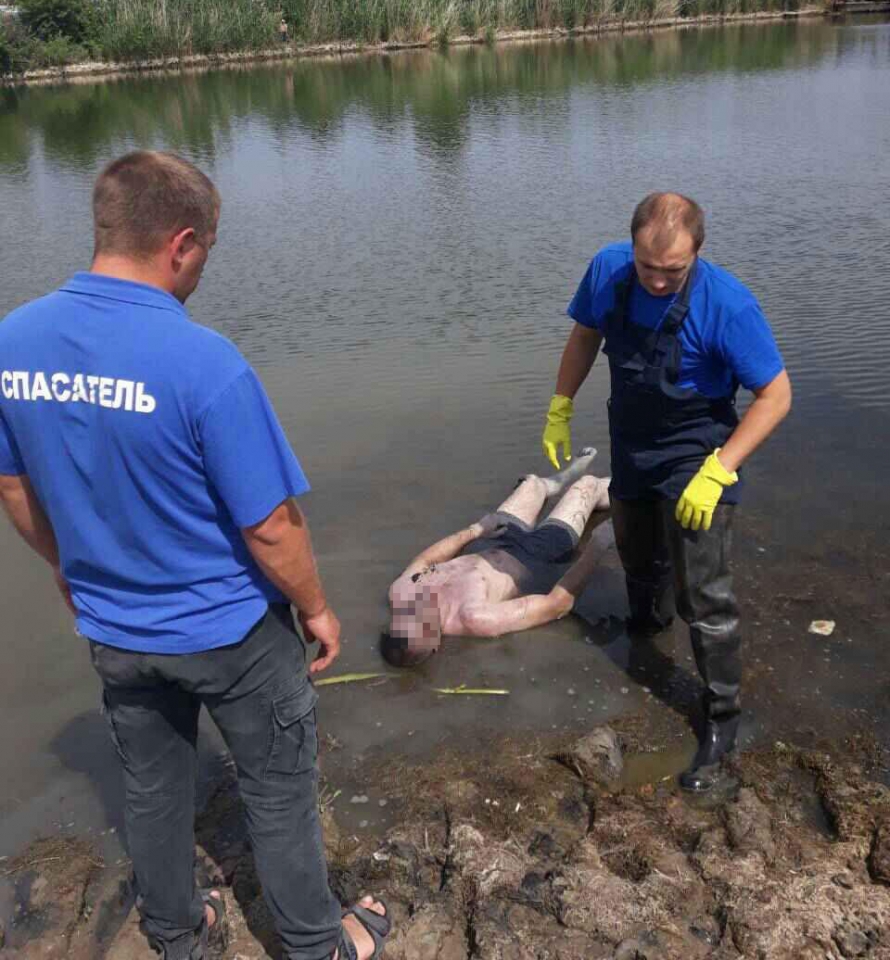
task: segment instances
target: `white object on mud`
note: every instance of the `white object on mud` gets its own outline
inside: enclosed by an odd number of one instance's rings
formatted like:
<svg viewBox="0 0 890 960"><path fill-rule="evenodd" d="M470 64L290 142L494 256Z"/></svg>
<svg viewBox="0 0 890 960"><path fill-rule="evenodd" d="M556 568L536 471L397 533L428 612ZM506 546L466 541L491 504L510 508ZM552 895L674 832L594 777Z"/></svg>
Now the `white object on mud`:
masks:
<svg viewBox="0 0 890 960"><path fill-rule="evenodd" d="M824 636L829 636L834 632L836 625L835 621L829 620L814 620L809 624L808 632L814 634Z"/></svg>

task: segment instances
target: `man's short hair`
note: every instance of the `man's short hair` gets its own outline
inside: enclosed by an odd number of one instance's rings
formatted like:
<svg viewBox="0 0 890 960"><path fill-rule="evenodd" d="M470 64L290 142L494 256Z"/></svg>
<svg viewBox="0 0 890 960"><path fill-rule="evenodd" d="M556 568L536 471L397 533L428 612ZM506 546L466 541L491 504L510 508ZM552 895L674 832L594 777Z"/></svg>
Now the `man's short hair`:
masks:
<svg viewBox="0 0 890 960"><path fill-rule="evenodd" d="M101 172L94 187L93 202L95 254L117 254L143 259L156 254L172 236L184 229L192 227L199 242L203 242L213 231L219 214L220 196L209 178L191 163L171 153L136 150L113 161Z"/></svg>
<svg viewBox="0 0 890 960"><path fill-rule="evenodd" d="M634 211L631 224L631 232L634 242L639 231L650 226L655 226L658 237L662 239L666 245L673 241L679 231L684 230L692 236L696 253L700 249L705 237L705 223L704 212L694 200L683 195L674 193L656 192L648 195L638 204Z"/></svg>
<svg viewBox="0 0 890 960"><path fill-rule="evenodd" d="M391 665L397 667L408 667L417 666L429 659L438 649L438 645L428 641L412 641L406 638L394 635L387 631L382 631L380 637L380 648L382 656Z"/></svg>

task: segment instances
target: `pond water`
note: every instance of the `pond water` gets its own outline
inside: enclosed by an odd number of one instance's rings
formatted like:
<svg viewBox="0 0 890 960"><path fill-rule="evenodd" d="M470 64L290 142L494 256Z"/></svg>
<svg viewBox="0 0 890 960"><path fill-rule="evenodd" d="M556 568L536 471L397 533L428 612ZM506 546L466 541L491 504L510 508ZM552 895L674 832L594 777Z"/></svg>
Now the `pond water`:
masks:
<svg viewBox="0 0 890 960"><path fill-rule="evenodd" d="M826 733L860 721L883 734L888 730L887 560L890 325L890 22L811 20L497 47L430 51L42 88L0 89L0 314L55 287L91 259L90 190L104 162L135 146L175 150L202 165L225 199L218 243L190 309L194 318L233 339L259 371L315 489L305 500L324 577L346 636L339 671L382 669L376 650L388 584L416 551L497 505L521 473L546 470L538 441L568 323L563 311L595 250L627 235L633 205L651 189L676 189L698 198L709 216L705 253L755 290L775 330L796 390L793 416L750 466L749 496L739 529L739 581L750 637L748 698L761 735L774 734L802 715ZM424 670L374 687L325 690L321 723L354 755L431 750L435 743L580 724L641 709L656 695L628 676L628 651L614 618L623 614L620 577L607 568L591 590L588 616L491 643L455 641ZM46 571L3 524L0 530L0 703L0 854L39 831L106 827L116 817L116 768L97 709L98 685ZM600 447L603 474L608 471L605 368L599 364L577 399L574 438ZM510 688L510 698L435 698L429 687L462 683ZM812 641L805 622L826 616L840 621L834 641ZM674 654L685 676L689 649L678 631Z"/></svg>

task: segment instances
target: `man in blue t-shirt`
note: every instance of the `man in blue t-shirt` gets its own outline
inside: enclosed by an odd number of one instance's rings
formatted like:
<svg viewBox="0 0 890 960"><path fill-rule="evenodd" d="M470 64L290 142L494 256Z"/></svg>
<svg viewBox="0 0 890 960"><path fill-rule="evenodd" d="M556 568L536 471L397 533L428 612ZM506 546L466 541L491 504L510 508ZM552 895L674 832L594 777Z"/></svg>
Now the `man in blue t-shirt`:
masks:
<svg viewBox="0 0 890 960"><path fill-rule="evenodd" d="M792 389L780 354L757 300L736 278L698 256L704 237L704 216L696 202L674 193L655 193L637 206L631 224L632 241L606 247L594 257L567 311L575 323L563 353L543 437L544 453L558 467L558 447L566 458L571 458L570 422L574 398L602 346L610 364L611 392L608 409L612 454L611 498L616 541L625 572L630 609L629 632L635 641L665 630L672 620L671 590L681 617L688 623L694 654L705 685L704 726L696 756L679 780L685 789L708 791L718 778L722 760L736 746L741 672L739 614L732 587L730 560L732 515L741 491L740 466L774 430L790 409ZM755 394L753 403L740 420L734 399L739 385Z"/></svg>
<svg viewBox="0 0 890 960"><path fill-rule="evenodd" d="M208 942L221 933L225 905L220 891L198 891L194 881L194 791L198 715L203 704L220 728L236 764L259 876L289 960L375 955L390 926L383 905L367 896L344 916L328 886L316 796L316 695L309 676L331 664L340 651L340 625L319 581L307 524L294 498L310 488L255 373L229 341L190 320L183 304L196 287L215 239L221 199L208 177L171 153L135 152L116 160L100 174L94 191L95 255L90 272L78 273L59 290L12 312L0 327L0 500L19 533L50 565L103 683L104 707L125 774L127 830L145 933L166 960L201 960ZM313 663L306 646L315 642L320 650ZM289 605L296 607L303 637L295 624Z"/></svg>

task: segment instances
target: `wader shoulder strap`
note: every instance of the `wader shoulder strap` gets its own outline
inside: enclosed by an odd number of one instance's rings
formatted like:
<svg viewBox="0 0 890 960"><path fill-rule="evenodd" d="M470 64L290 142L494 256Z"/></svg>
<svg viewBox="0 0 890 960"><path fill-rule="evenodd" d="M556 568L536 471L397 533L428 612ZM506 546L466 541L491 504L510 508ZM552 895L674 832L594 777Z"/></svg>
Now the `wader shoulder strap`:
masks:
<svg viewBox="0 0 890 960"><path fill-rule="evenodd" d="M670 308L660 328L660 332L671 335L677 335L689 314L689 304L692 288L697 274L698 262L697 257L678 296Z"/></svg>

